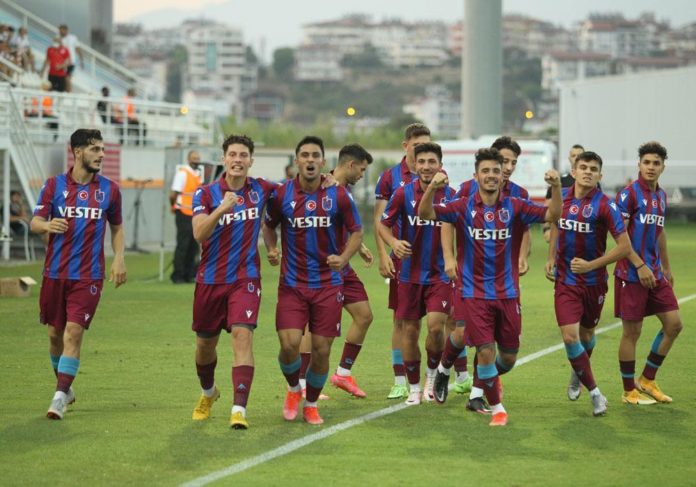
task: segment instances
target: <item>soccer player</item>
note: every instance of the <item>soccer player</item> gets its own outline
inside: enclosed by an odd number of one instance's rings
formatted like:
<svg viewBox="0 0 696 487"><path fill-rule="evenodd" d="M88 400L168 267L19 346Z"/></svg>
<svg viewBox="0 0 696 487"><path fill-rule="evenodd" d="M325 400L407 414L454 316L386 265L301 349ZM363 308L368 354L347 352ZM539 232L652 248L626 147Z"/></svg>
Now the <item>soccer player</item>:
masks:
<svg viewBox="0 0 696 487"><path fill-rule="evenodd" d="M118 287L126 282L126 268L124 258L124 231L122 225L121 194L117 183L97 174L101 169L104 156L104 143L99 130L78 129L71 136L70 143L74 158L74 165L67 173L49 178L42 187L31 223L31 231L40 234L49 233L44 273L40 296L40 322L48 326L50 360L57 378L56 391L47 412L47 418L61 420L68 406L76 400L71 386L79 369L82 338L93 320L102 291L104 275L104 240L107 221L111 232L111 241L114 255L109 278Z"/></svg>
<svg viewBox="0 0 696 487"><path fill-rule="evenodd" d="M378 228L387 203L397 188L416 180L414 150L418 145L431 142L430 130L424 125L416 122L406 127L404 139L402 146L406 153L399 164L383 172L380 176L375 189L374 228ZM379 271L381 276L389 279L389 307L394 313L392 335L392 364L394 375L394 383L387 397L391 399L398 399L407 397L409 392L406 381L403 358L401 350L402 334L402 321L396 317L396 311L398 304L398 287L399 259L387 253L385 243L380 234L376 230L375 239L379 262ZM401 238L400 228L398 224L392 228L394 238Z"/></svg>
<svg viewBox="0 0 696 487"><path fill-rule="evenodd" d="M549 254L545 269L547 278L555 282L554 304L557 321L572 369L570 383L567 390L568 398L573 401L579 399L582 383L589 392L595 416L603 415L607 408L607 401L596 385L591 366L590 357L595 345L594 330L599 321L607 290L607 275L606 266L629 255L630 243L620 213L615 203L596 187L602 176L602 158L594 152L584 152L578 155L572 169L575 184L563 190L563 207L561 217L551 230ZM618 245L605 254L608 231L612 235Z"/></svg>
<svg viewBox="0 0 696 487"><path fill-rule="evenodd" d="M584 147L579 144L574 144L571 148L568 155L569 167L569 171L561 175L561 182L562 188L572 187L575 181L572 173L575 163L576 157L585 151ZM545 241L548 243L550 239L550 233L551 225L546 223L542 227L543 236ZM551 189L550 186L547 190L545 198L547 206L551 198Z"/></svg>
<svg viewBox="0 0 696 487"><path fill-rule="evenodd" d="M299 351L303 331L307 322L312 335L311 361L306 374L306 398L303 409L303 420L311 424L318 425L324 423L317 408L317 400L328 377L330 349L334 338L340 335L343 300L343 269L350 259L359 249L362 242L362 229L357 209L348 191L340 186L321 187L321 170L325 164L323 141L318 137L306 136L297 144L295 152L299 176L276 189L268 204L264 240L267 246L269 263L277 265L279 257L275 227L281 226L282 256L276 315L276 326L280 343L279 364L288 384L288 390L283 408L283 417L289 421L294 420L298 413L301 396L299 373L301 362ZM345 232L351 233L349 237L344 237Z"/></svg>
<svg viewBox="0 0 696 487"><path fill-rule="evenodd" d="M555 170L546 171L545 181L553 186L552 201L550 207L538 206L520 198L501 196L502 157L496 149L480 149L476 154L475 175L479 189L471 198L461 198L443 205L433 206L433 192L447 184L447 176L439 172L427 187L417 214L422 219L445 221L454 225L457 236L457 260L460 273L457 297L454 303L454 317L457 327L446 342L435 380L435 397L438 402L445 402L450 368L466 343L477 348L477 375L492 412L491 426L507 425L508 416L501 402L499 391L499 369L510 370L516 361L521 325L518 278L520 241L527 225L536 222L557 220L561 212L560 178ZM495 343L500 356L496 359Z"/></svg>
<svg viewBox="0 0 696 487"><path fill-rule="evenodd" d="M414 405L433 400L433 382L444 344L444 326L451 308L452 286L450 279L445 273L440 240L440 223L430 220L424 220L418 217L417 208L434 176L442 169L442 152L440 146L434 143L425 143L415 147L414 152L418 179L396 190L388 203L378 229L380 234L393 250L396 257L401 260L400 267L396 318L402 320L403 327L401 348L410 389L406 404ZM425 385L421 396L420 375L421 356L418 343L420 331L420 321L426 315L428 332L425 344L427 355L427 367ZM442 204L453 199L455 191L448 187L440 187L434 194L435 199ZM401 229L401 238L394 237L392 229L399 221Z"/></svg>
<svg viewBox="0 0 696 487"><path fill-rule="evenodd" d="M682 328L678 304L673 291L673 278L668 257L664 223L667 203L666 194L657 182L665 169L666 149L657 142L648 142L639 147L639 177L616 195L616 202L626 221L632 249L627 258L619 261L615 269L615 315L622 319L623 331L619 348L619 360L624 389L622 401L629 404L670 403L673 398L663 393L655 381L656 374ZM637 382L634 381L636 344L640 336L644 317L656 314L662 325L654 340L643 371Z"/></svg>
<svg viewBox="0 0 696 487"><path fill-rule="evenodd" d="M352 375L351 370L360 352L369 327L373 320L373 316L364 285L349 263L344 267L343 276L343 308L352 316L352 322L348 330L341 358L335 373L329 378L332 384L358 398L365 398L366 394L357 384ZM373 160L372 156L359 144L351 144L343 147L339 152L337 167L331 172L337 184L349 190L350 186L354 185L363 177L368 166ZM362 243L358 252L368 267L373 263L373 257L370 250Z"/></svg>
<svg viewBox="0 0 696 487"><path fill-rule="evenodd" d="M214 378L217 361L216 347L222 330L231 333L234 362L231 373L234 396L229 425L235 429L247 429L246 408L254 375L253 332L256 328L261 297L260 264L257 242L262 222L263 210L276 185L265 180L247 177L253 163L254 142L246 135L229 135L222 144L224 172L218 180L195 190L193 198L193 234L197 242L202 243L202 255L196 278L196 285L194 293L192 330L196 333L196 347L195 360L202 393L192 413L192 420L204 420L209 418L212 405L221 395Z"/></svg>

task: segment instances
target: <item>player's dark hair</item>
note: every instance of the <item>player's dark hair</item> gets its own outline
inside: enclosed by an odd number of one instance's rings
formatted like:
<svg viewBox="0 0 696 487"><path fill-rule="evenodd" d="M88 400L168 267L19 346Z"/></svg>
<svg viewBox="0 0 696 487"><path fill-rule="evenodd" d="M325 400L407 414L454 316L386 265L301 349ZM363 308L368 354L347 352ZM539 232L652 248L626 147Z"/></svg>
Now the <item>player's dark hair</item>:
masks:
<svg viewBox="0 0 696 487"><path fill-rule="evenodd" d="M422 153L435 153L437 157L439 162L442 162L442 150L440 145L436 143L428 143L420 144L414 148L414 154L415 157Z"/></svg>
<svg viewBox="0 0 696 487"><path fill-rule="evenodd" d="M647 154L657 154L661 158L663 162L667 159L667 151L665 147L656 141L651 141L643 144L638 148L639 159L642 159L643 156Z"/></svg>
<svg viewBox="0 0 696 487"><path fill-rule="evenodd" d="M73 132L70 138L70 142L71 148L73 152L77 149L86 147L98 141L103 141L103 139L100 131L95 129L78 129L74 132Z"/></svg>
<svg viewBox="0 0 696 487"><path fill-rule="evenodd" d="M367 161L369 165L373 161L372 157L367 150L364 149L361 145L356 143L357 144L350 144L346 145L340 149L338 157L338 163L341 164L347 163L349 161L353 160L358 162Z"/></svg>
<svg viewBox="0 0 696 487"><path fill-rule="evenodd" d="M491 148L497 149L499 151L503 149L508 149L515 153L518 158L521 153L521 149L518 143L508 136L501 136L492 143Z"/></svg>
<svg viewBox="0 0 696 487"><path fill-rule="evenodd" d="M303 145L310 144L314 144L319 146L321 150L322 156L323 158L325 154L324 144L322 139L316 136L310 135L303 137L295 148L295 155L298 156L300 149Z"/></svg>
<svg viewBox="0 0 696 487"><path fill-rule="evenodd" d="M254 143L252 139L246 135L231 134L226 138L222 144L223 154L226 154L228 147L233 144L241 144L245 146L249 149L250 155L253 155L254 149Z"/></svg>
<svg viewBox="0 0 696 487"><path fill-rule="evenodd" d="M503 162L502 156L497 149L493 148L481 148L476 152L475 157L475 171L477 172L481 162L489 160L491 161L495 161L502 166Z"/></svg>
<svg viewBox="0 0 696 487"><path fill-rule="evenodd" d="M405 130L404 140L407 141L414 137L427 136L431 135L430 129L425 125L421 123L414 123L407 126Z"/></svg>
<svg viewBox="0 0 696 487"><path fill-rule="evenodd" d="M579 149L583 151L585 151L585 149L582 145L578 144L574 144L571 148L571 150L574 149Z"/></svg>
<svg viewBox="0 0 696 487"><path fill-rule="evenodd" d="M593 161L597 162L601 170L603 165L603 161L601 157L596 153L592 151L584 151L576 157L574 164L575 166L579 161L589 162Z"/></svg>

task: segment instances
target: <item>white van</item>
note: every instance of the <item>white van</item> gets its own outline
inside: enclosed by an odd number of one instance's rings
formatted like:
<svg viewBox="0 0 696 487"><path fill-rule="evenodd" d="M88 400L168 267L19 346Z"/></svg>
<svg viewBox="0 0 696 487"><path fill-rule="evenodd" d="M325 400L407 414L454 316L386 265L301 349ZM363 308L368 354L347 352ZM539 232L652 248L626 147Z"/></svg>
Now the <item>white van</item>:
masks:
<svg viewBox="0 0 696 487"><path fill-rule="evenodd" d="M511 180L528 190L530 198L538 202L543 201L548 187L544 182L544 175L547 170L553 169L557 154L556 148L553 143L542 140L516 140L523 151L518 159L517 167ZM437 141L443 152L443 166L448 175L450 184L453 188L458 189L461 183L472 178L474 173L474 155L478 149L491 146L497 137L493 136L483 136L477 139Z"/></svg>

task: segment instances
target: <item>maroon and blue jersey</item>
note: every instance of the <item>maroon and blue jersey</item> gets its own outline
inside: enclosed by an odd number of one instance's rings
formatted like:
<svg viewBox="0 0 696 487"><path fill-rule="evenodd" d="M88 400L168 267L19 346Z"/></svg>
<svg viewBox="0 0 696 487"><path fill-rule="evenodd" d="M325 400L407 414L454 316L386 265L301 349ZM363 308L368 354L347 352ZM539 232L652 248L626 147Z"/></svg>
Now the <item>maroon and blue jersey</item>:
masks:
<svg viewBox="0 0 696 487"><path fill-rule="evenodd" d="M512 181L508 180L501 189L501 195L504 196L521 198L527 200L529 199L529 194L527 190ZM459 189L456 194L457 199L462 197L469 198L473 197L478 192L479 188L478 182L474 179L470 179L461 183Z"/></svg>
<svg viewBox="0 0 696 487"><path fill-rule="evenodd" d="M571 262L573 258L578 257L590 262L604 255L606 248L607 233L610 232L614 238L625 232L622 216L614 202L598 189L596 188L580 199L575 198L574 186L562 189L563 203L562 215L557 223L558 235L556 246L556 281L575 286L591 286L601 284L607 281L608 275L605 267L582 274L576 274L571 271Z"/></svg>
<svg viewBox="0 0 696 487"><path fill-rule="evenodd" d="M55 279L86 280L97 280L104 279L104 240L107 222L113 225L122 225L121 194L118 185L106 177L95 174L91 182L82 185L73 179L70 171L50 178L45 183L40 192L34 215L45 219L62 218L68 221L68 229L64 234L50 233L45 261L44 276Z"/></svg>
<svg viewBox="0 0 696 487"><path fill-rule="evenodd" d="M501 197L493 207L485 206L478 192L471 198L461 198L442 205L433 205L438 220L450 223L455 226L457 238L457 259L460 272L461 295L465 298L498 299L518 298L519 294L518 284L519 278L518 262L521 240L526 226L532 223L544 221L547 208L519 198L509 197Z"/></svg>
<svg viewBox="0 0 696 487"><path fill-rule="evenodd" d="M224 176L209 185L200 186L193 195L193 217L211 214L218 208L226 192L234 192L237 196L236 204L219 218L211 236L202 245L201 260L197 271L196 282L204 284L231 284L239 279L260 278L260 260L258 252L257 243L262 221L263 209L276 185L263 179L247 178L243 188L236 190L230 189Z"/></svg>
<svg viewBox="0 0 696 487"><path fill-rule="evenodd" d="M300 187L299 179L295 178L277 188L268 203L266 222L270 228L276 228L280 223L281 227L282 252L280 281L290 287L317 289L327 286L337 286L343 284L343 272L333 271L326 262L329 255L339 255L344 249L348 233L361 231L360 217L356 206L348 191L340 186L322 187L311 193L306 192Z"/></svg>
<svg viewBox="0 0 696 487"><path fill-rule="evenodd" d="M651 270L657 279L661 279L663 275L658 243L659 236L664 230L667 199L665 191L658 186L653 192L646 182L640 177L616 195L616 203L624 219L628 220L627 230L633 249ZM626 281L638 282L639 278L635 268L626 257L618 262L615 268L615 275Z"/></svg>
<svg viewBox="0 0 696 487"><path fill-rule="evenodd" d="M384 200L388 202L396 190L401 187L418 179L418 177L415 173L410 171L405 156L398 165L384 171L380 176L376 185L375 192L375 198L378 200ZM401 239L401 230L400 221L396 225L392 226L392 235L396 238Z"/></svg>
<svg viewBox="0 0 696 487"><path fill-rule="evenodd" d="M418 179L396 190L389 201L381 220L384 225L391 228L398 223L402 230L402 239L408 241L411 245L412 254L402 259L399 276L399 281L421 284L430 284L438 282L450 282L449 278L444 271L444 261L441 243L441 222L429 220L423 220L418 217L418 208L424 192ZM447 187L438 189L433 196L434 202L443 204L454 199L455 192L453 188Z"/></svg>

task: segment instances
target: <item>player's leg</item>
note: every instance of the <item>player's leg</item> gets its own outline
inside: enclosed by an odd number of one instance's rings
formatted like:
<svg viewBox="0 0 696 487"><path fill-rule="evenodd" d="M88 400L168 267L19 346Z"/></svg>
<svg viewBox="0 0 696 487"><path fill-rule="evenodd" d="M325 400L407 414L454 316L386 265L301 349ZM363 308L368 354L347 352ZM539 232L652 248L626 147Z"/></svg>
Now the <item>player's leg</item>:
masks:
<svg viewBox="0 0 696 487"><path fill-rule="evenodd" d="M340 361L335 373L331 378L331 383L356 397L361 398L367 397L365 393L357 384L352 375L352 367L355 363L360 352L369 327L373 320L373 315L368 301L366 299L356 302L344 302L344 308L348 311L352 318L352 322L348 331L344 345ZM347 292L345 299L348 300Z"/></svg>
<svg viewBox="0 0 696 487"><path fill-rule="evenodd" d="M425 342L425 347L427 355L426 376L423 394L424 401L434 401L434 384L437 368L440 362L445 343L445 326L452 307L452 292L451 283L437 282L422 287L425 303L427 334Z"/></svg>
<svg viewBox="0 0 696 487"><path fill-rule="evenodd" d="M254 327L246 324L234 324L232 328L231 336L234 355L234 359L232 371L232 380L234 395L233 404L231 412L230 425L235 429L248 429L248 424L246 417L246 409L252 385L254 373L253 338Z"/></svg>
<svg viewBox="0 0 696 487"><path fill-rule="evenodd" d="M418 342L420 333L420 319L402 319L403 327L401 335L402 341L400 346L403 357L405 370L409 388L409 393L406 404L420 404L421 400L420 370L421 356Z"/></svg>
<svg viewBox="0 0 696 487"><path fill-rule="evenodd" d="M292 328L282 329L278 328L278 336L280 344L280 349L278 359L279 365L288 385L287 392L283 407L283 413L284 419L291 421L295 419L299 411L299 407L302 397L302 390L299 380L299 375L301 364L301 360L299 352L303 334L302 329Z"/></svg>
<svg viewBox="0 0 696 487"><path fill-rule="evenodd" d="M57 376L58 363L63 352L63 329L58 329L52 325L47 326L49 341L49 355L54 374Z"/></svg>
<svg viewBox="0 0 696 487"><path fill-rule="evenodd" d="M435 400L439 403L445 403L448 393L448 387L450 370L456 362L465 348L465 320L457 320L455 329L445 339L445 345L437 369L434 381L433 391Z"/></svg>
<svg viewBox="0 0 696 487"><path fill-rule="evenodd" d="M663 327L657 334L653 341L650 352L647 358L642 374L639 378L637 384L640 390L646 393L659 402L668 403L672 402L672 398L662 392L660 388L655 381L655 377L659 369L683 327L678 309L663 313L658 313L657 316Z"/></svg>
<svg viewBox="0 0 696 487"><path fill-rule="evenodd" d="M299 381L302 388L303 398L306 390L306 372L309 366L311 360L312 338L310 330L306 325L300 346L300 358L301 362L299 374Z"/></svg>
<svg viewBox="0 0 696 487"><path fill-rule="evenodd" d="M586 388L589 392L593 405L593 414L596 416L604 414L606 411L607 401L601 393L595 382L591 366L589 357L582 344L580 338L580 322L560 325L561 334L563 339L568 359L575 374Z"/></svg>
<svg viewBox="0 0 696 487"><path fill-rule="evenodd" d="M468 360L467 347L464 346L455 359L453 364L455 372L455 381L453 387L454 391L459 394L470 392L473 384L473 378L468 371ZM446 336L448 337L456 330L457 324L452 313L448 317L446 324ZM445 338L445 349L447 346L448 339Z"/></svg>
<svg viewBox="0 0 696 487"><path fill-rule="evenodd" d="M477 375L486 398L490 406L490 410L492 417L490 424L492 426L505 426L507 423L507 413L502 404L500 397L498 385L499 378L496 366L496 352L494 343L486 343L477 346L477 357L478 361L477 368Z"/></svg>
<svg viewBox="0 0 696 487"><path fill-rule="evenodd" d="M408 388L405 373L405 371L401 349L402 333L403 325L402 320L397 318L396 312L398 307L398 289L399 283L396 278L390 278L389 285L388 308L393 311L393 322L391 340L391 354L392 366L394 377L394 383L387 397L389 399L399 399L408 396ZM399 259L394 259L395 268L398 270Z"/></svg>

